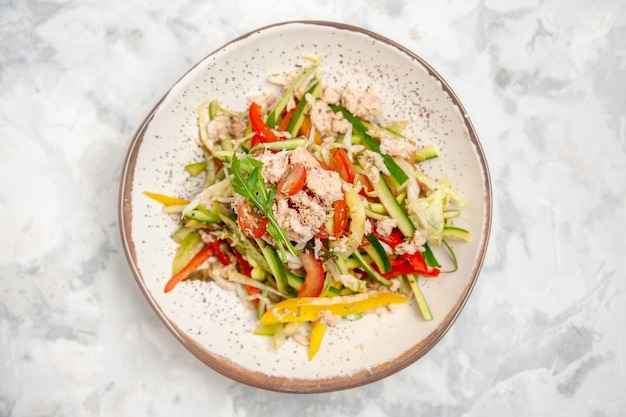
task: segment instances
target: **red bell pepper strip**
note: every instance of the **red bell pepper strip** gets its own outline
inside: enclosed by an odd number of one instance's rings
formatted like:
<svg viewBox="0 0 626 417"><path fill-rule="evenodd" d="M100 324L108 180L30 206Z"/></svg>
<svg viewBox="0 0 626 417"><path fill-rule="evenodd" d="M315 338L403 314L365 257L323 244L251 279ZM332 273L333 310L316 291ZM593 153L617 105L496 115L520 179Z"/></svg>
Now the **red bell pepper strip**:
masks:
<svg viewBox="0 0 626 417"><path fill-rule="evenodd" d="M359 192L359 194L363 195L364 197L368 197L368 194L372 192L373 191L373 187L370 181L366 175L359 173L358 172L354 180L358 180L362 187Z"/></svg>
<svg viewBox="0 0 626 417"><path fill-rule="evenodd" d="M249 116L250 122L255 133L255 136L253 137L251 145L253 147L261 143L265 143L277 141L278 139L274 133L264 122L261 108L256 102L252 102L249 108Z"/></svg>
<svg viewBox="0 0 626 417"><path fill-rule="evenodd" d="M286 131L290 121L296 109L295 107L288 112L282 120L277 131L282 132Z"/></svg>
<svg viewBox="0 0 626 417"><path fill-rule="evenodd" d="M382 276L387 279L402 275L412 274L416 274L421 276L434 278L438 276L441 271L437 268L431 267L427 265L422 255L418 251L414 254L403 254L396 258L390 259L392 266L390 271L386 273L381 273Z"/></svg>
<svg viewBox="0 0 626 417"><path fill-rule="evenodd" d="M428 266L423 256L420 252L416 252L413 254L406 253L399 256L405 260L417 271L428 271Z"/></svg>
<svg viewBox="0 0 626 417"><path fill-rule="evenodd" d="M230 260L227 255L223 252L220 246L221 242L216 240L217 241L210 242L208 245L214 250L214 254L222 264L227 265L229 265L231 261Z"/></svg>
<svg viewBox="0 0 626 417"><path fill-rule="evenodd" d="M440 270L437 268L428 266L423 256L420 252L415 252L414 254L404 253L395 258L389 259L392 264L392 269L387 273L380 274L386 278L394 277L399 275L412 274L416 274L428 277L438 277ZM385 236L373 230L374 236L380 241L385 243L393 248L404 242L404 237L400 229L394 228L390 234Z"/></svg>
<svg viewBox="0 0 626 417"><path fill-rule="evenodd" d="M241 253L236 250L233 251L235 257L237 258L237 263L236 265L238 272L250 278L251 277L252 267L244 257Z"/></svg>
<svg viewBox="0 0 626 417"><path fill-rule="evenodd" d="M330 167L335 171L339 173L340 177L344 180L352 184L353 184L356 177L357 173L356 169L353 164L350 160L344 148L336 148L332 151L329 163Z"/></svg>
<svg viewBox="0 0 626 417"><path fill-rule="evenodd" d="M317 233L313 236L316 238L320 239L325 240L329 239L330 235L326 229L326 225L324 224L322 224L319 229Z"/></svg>
<svg viewBox="0 0 626 417"><path fill-rule="evenodd" d="M170 291L181 281L187 278L194 272L207 260L214 254L213 246L209 245L205 245L190 261L186 266L182 268L179 272L171 277L168 281L164 289L165 294Z"/></svg>
<svg viewBox="0 0 626 417"><path fill-rule="evenodd" d="M334 212L333 236L338 239L345 233L348 222L348 207L345 198L340 200L336 200L333 204Z"/></svg>
<svg viewBox="0 0 626 417"><path fill-rule="evenodd" d="M245 285L246 289L250 295L256 295L261 294L261 290L259 288L249 285ZM257 298L253 300L252 300L254 305L258 308L259 303L259 299Z"/></svg>
<svg viewBox="0 0 626 417"><path fill-rule="evenodd" d="M394 228L390 234L386 236L383 235L374 230L373 233L378 240L387 244L392 248L394 248L404 241L403 233L398 229Z"/></svg>
<svg viewBox="0 0 626 417"><path fill-rule="evenodd" d="M305 270L306 275L302 285L298 293L298 297L318 297L322 292L324 285L325 277L323 265L321 260L315 257L315 255L311 253L300 253L298 256Z"/></svg>

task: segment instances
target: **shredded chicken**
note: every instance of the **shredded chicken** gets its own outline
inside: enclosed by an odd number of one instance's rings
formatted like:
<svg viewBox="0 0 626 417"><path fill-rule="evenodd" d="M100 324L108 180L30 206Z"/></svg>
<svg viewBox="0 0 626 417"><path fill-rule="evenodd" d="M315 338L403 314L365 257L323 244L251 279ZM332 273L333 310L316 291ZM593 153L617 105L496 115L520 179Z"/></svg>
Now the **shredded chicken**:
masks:
<svg viewBox="0 0 626 417"><path fill-rule="evenodd" d="M214 118L207 123L206 128L207 138L210 143L214 143L218 142L227 138L231 123L230 117L224 114L217 114Z"/></svg>
<svg viewBox="0 0 626 417"><path fill-rule="evenodd" d="M348 238L344 236L345 237L339 238L341 239L336 240L333 246L333 252L342 253L346 252L348 248Z"/></svg>
<svg viewBox="0 0 626 417"><path fill-rule="evenodd" d="M329 134L332 130L332 121L333 113L327 102L315 99L311 94L307 94L305 98L310 107L310 111L309 113L313 126L322 134Z"/></svg>
<svg viewBox="0 0 626 417"><path fill-rule="evenodd" d="M372 223L371 223L369 219L366 219L364 229L364 235L366 236L372 233L373 229Z"/></svg>
<svg viewBox="0 0 626 417"><path fill-rule="evenodd" d="M324 310L319 312L319 321L324 324L331 326L337 325L342 320L341 316L334 313L330 310Z"/></svg>
<svg viewBox="0 0 626 417"><path fill-rule="evenodd" d="M423 245L426 243L427 235L425 230L421 229L422 230L416 230L411 240L404 241L404 242L398 245L394 249L397 254L413 254L424 251Z"/></svg>
<svg viewBox="0 0 626 417"><path fill-rule="evenodd" d="M369 86L365 92L356 91L348 86L343 93L341 100L343 106L351 113L356 116L367 120L371 120L382 115L382 101L375 92L372 86Z"/></svg>
<svg viewBox="0 0 626 417"><path fill-rule="evenodd" d="M376 232L382 236L389 236L393 230L398 224L397 220L396 220L392 218L383 218L385 219L380 219L376 224Z"/></svg>
<svg viewBox="0 0 626 417"><path fill-rule="evenodd" d="M289 239L298 243L307 242L313 238L325 221L327 215L327 211L319 202L316 198L309 196L306 192L302 191L293 196L287 197L277 194L273 208L273 213L279 225L285 229Z"/></svg>
<svg viewBox="0 0 626 417"><path fill-rule="evenodd" d="M289 165L290 151L283 151L274 153L270 151L265 151L255 156L257 160L261 161L263 164L261 174L264 178L266 182L274 184L278 182Z"/></svg>
<svg viewBox="0 0 626 417"><path fill-rule="evenodd" d="M306 243L318 232L331 212L333 204L336 200L343 198L342 182L338 173L334 171L324 170L312 154L305 147L299 147L292 151L288 150L277 152L266 151L258 154L256 158L263 163L261 174L269 185L277 183L289 168L291 164L301 163L307 171L305 189L291 196L277 195L273 209L274 214L278 223L287 230L288 238L297 243Z"/></svg>
<svg viewBox="0 0 626 417"><path fill-rule="evenodd" d="M316 160L314 156L304 147L299 147L292 151L287 151L290 152L290 162L294 164L299 163L303 164L306 169L308 170L312 168L316 168L321 167L320 163Z"/></svg>
<svg viewBox="0 0 626 417"><path fill-rule="evenodd" d="M265 113L269 110L276 100L276 97L273 96L266 93L260 93L262 94L255 95L248 98L250 103L254 102L259 105L263 113Z"/></svg>
<svg viewBox="0 0 626 417"><path fill-rule="evenodd" d="M381 172L386 175L389 175L389 170L385 165L381 155L376 152L366 149L361 154L365 159L362 164L363 166L370 167L364 171L369 180L375 183L379 182Z"/></svg>
<svg viewBox="0 0 626 417"><path fill-rule="evenodd" d="M320 167L308 169L307 174L306 186L317 196L318 196L325 206L329 207L336 201L343 198L342 183L339 174L334 171L325 170Z"/></svg>
<svg viewBox="0 0 626 417"><path fill-rule="evenodd" d="M302 67L287 73L272 75L268 77L268 81L273 84L277 85L285 89L294 82L297 78L306 68Z"/></svg>
<svg viewBox="0 0 626 417"><path fill-rule="evenodd" d="M326 88L325 88L321 96L321 100L329 104L335 104L339 103L341 99L341 95L333 88L332 87L328 87Z"/></svg>
<svg viewBox="0 0 626 417"><path fill-rule="evenodd" d="M246 120L241 117L232 117L231 122L229 128L229 132L233 137L235 139L240 139L244 137L246 132L247 124Z"/></svg>
<svg viewBox="0 0 626 417"><path fill-rule="evenodd" d="M377 131L375 132L367 132L372 136L378 138L380 141L380 151L385 154L392 156L403 157L401 158L409 159L416 152L416 145L409 140L399 137L395 137L384 131Z"/></svg>

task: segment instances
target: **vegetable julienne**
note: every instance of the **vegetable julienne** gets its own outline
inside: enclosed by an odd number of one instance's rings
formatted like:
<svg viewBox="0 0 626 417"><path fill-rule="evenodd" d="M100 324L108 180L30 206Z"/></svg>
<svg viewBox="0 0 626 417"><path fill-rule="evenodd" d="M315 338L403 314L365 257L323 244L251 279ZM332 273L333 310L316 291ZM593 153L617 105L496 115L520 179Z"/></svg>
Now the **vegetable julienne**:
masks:
<svg viewBox="0 0 626 417"><path fill-rule="evenodd" d="M431 320L432 316L419 283L420 278L435 278L444 272L434 250L447 252L455 270L458 262L449 240L470 241L470 232L453 224L466 205L447 179L437 181L420 170L419 164L439 156L432 145L423 146L397 129L406 123L396 123L386 128L377 122L382 116L382 103L371 87L364 92L347 87L342 92L324 86L318 60L314 59L312 63L289 74L269 78L283 90L277 99L267 95L251 99L246 111L238 112L220 107L217 99L205 99L198 107L199 142L204 159L187 164L184 168L191 176L205 175L203 188L191 201L156 193L144 192L147 196L162 204L164 212L180 214L181 226L170 236L179 246L173 261L172 275L165 285L165 292L169 292L186 279L212 279L224 288L235 290L244 305L256 310L259 323L255 334L272 337L276 349L289 338L309 345L309 360L316 356L328 327L414 298L424 319Z"/></svg>

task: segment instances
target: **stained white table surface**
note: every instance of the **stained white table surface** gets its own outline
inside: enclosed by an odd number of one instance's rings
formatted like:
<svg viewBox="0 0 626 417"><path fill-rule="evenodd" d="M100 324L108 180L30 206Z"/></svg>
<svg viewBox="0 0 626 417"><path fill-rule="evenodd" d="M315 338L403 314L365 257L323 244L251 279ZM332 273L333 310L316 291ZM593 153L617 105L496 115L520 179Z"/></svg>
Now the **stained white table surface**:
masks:
<svg viewBox="0 0 626 417"><path fill-rule="evenodd" d="M403 0L303 1L89 0L26 1L4 0L0 2L0 333L0 416L396 416L626 416L626 296L624 243L626 234L626 5L622 0L468 0L423 1ZM235 37L267 24L300 19L330 20L360 26L397 41L428 61L448 82L464 104L483 145L493 181L493 222L488 252L477 285L455 325L435 348L409 368L376 383L335 393L306 395L282 394L249 387L230 380L202 364L179 343L160 322L138 288L123 254L118 226L118 192L123 161L133 133L161 96L190 66Z"/></svg>

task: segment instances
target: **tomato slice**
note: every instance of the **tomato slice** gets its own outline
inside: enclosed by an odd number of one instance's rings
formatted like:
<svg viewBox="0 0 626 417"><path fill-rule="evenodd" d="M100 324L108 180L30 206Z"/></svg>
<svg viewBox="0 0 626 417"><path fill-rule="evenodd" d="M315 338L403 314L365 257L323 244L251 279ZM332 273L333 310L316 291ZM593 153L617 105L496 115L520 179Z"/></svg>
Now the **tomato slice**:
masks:
<svg viewBox="0 0 626 417"><path fill-rule="evenodd" d="M269 220L259 212L257 208L247 203L245 203L239 208L237 213L238 215L237 222L239 226L246 235L251 238L260 238L265 234Z"/></svg>
<svg viewBox="0 0 626 417"><path fill-rule="evenodd" d="M252 140L252 146L255 146L261 143L273 142L278 140L278 139L272 130L267 126L263 120L263 116L261 108L256 102L252 102L249 108L249 117L251 125L255 133L255 135Z"/></svg>
<svg viewBox="0 0 626 417"><path fill-rule="evenodd" d="M344 148L336 148L331 152L331 157L329 163L330 167L335 171L339 173L340 177L344 180L350 183L354 183L357 172L353 164L350 160Z"/></svg>
<svg viewBox="0 0 626 417"><path fill-rule="evenodd" d="M312 253L300 253L298 256L305 270L306 274L304 281L298 293L298 297L318 297L321 293L324 286L325 276L322 261L314 256Z"/></svg>
<svg viewBox="0 0 626 417"><path fill-rule="evenodd" d="M333 235L337 239L341 237L345 232L348 221L348 207L345 198L340 200L336 200L333 204L334 212Z"/></svg>
<svg viewBox="0 0 626 417"><path fill-rule="evenodd" d="M282 176L277 184L277 192L289 196L296 194L303 189L306 183L307 173L305 166L301 163L296 163L290 165Z"/></svg>

